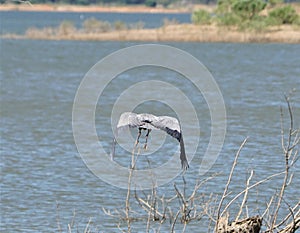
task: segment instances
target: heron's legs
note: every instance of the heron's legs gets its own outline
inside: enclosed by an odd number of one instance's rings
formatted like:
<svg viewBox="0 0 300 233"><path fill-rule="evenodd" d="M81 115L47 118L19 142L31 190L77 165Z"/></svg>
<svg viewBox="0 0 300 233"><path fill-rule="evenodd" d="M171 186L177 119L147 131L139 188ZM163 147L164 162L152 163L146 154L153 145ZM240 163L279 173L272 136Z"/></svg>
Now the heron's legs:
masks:
<svg viewBox="0 0 300 233"><path fill-rule="evenodd" d="M136 140L135 147L138 145L140 136L141 136L141 132L142 128L137 129L139 130L138 133L137 139Z"/></svg>
<svg viewBox="0 0 300 233"><path fill-rule="evenodd" d="M144 147L145 151L147 149L147 145L148 137L151 131L151 129L148 129L147 133L145 137L145 142Z"/></svg>

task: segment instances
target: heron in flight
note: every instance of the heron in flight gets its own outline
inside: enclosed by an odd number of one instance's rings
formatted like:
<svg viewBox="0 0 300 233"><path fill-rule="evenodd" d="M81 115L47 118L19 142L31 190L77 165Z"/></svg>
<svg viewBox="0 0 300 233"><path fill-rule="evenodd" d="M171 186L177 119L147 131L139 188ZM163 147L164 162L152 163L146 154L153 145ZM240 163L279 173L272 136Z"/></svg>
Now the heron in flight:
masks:
<svg viewBox="0 0 300 233"><path fill-rule="evenodd" d="M178 119L168 116L157 116L150 114L146 113L138 114L130 112L126 112L121 114L116 130L116 136L120 130L127 127L133 128L138 127L138 133L135 145L136 146L138 145L142 130L147 130L146 134L145 139L144 149L147 149L147 141L151 130L156 129L162 130L174 138L177 139L180 144L180 158L183 171L189 167L185 152L184 144L183 139L181 128ZM114 137L112 152L112 157L113 159L115 148L116 140Z"/></svg>

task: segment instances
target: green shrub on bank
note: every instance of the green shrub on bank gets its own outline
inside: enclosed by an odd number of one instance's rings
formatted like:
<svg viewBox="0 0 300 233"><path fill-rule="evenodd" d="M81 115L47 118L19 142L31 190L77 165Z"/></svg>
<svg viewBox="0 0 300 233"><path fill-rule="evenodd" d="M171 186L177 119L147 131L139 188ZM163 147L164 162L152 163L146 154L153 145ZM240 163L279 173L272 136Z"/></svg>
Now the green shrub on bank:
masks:
<svg viewBox="0 0 300 233"><path fill-rule="evenodd" d="M146 0L145 3L146 6L151 7L156 7L157 3L156 0Z"/></svg>
<svg viewBox="0 0 300 233"><path fill-rule="evenodd" d="M268 0L268 4L272 7L276 6L276 5L284 3L284 0Z"/></svg>
<svg viewBox="0 0 300 233"><path fill-rule="evenodd" d="M294 24L299 22L299 16L296 11L291 5L287 5L273 10L269 13L269 17L272 19L275 24Z"/></svg>
<svg viewBox="0 0 300 233"><path fill-rule="evenodd" d="M214 19L219 25L232 26L236 26L244 31L248 27L253 27L250 25L257 25L261 24L262 28L265 23L257 22L262 20L260 16L261 10L265 9L266 5L265 1L261 0L219 0L217 6Z"/></svg>
<svg viewBox="0 0 300 233"><path fill-rule="evenodd" d="M230 13L226 13L222 15L219 15L217 18L217 22L219 25L230 26L238 25L242 22L241 21L240 17L234 14Z"/></svg>
<svg viewBox="0 0 300 233"><path fill-rule="evenodd" d="M204 10L200 9L201 10L194 11L192 14L192 15L191 19L194 24L210 24L212 18L210 13Z"/></svg>
<svg viewBox="0 0 300 233"><path fill-rule="evenodd" d="M257 16L251 20L244 21L244 22L239 25L238 24L238 28L242 31L249 31L262 32L266 30L270 24L267 17L263 16Z"/></svg>
<svg viewBox="0 0 300 233"><path fill-rule="evenodd" d="M240 0L234 2L231 9L232 9L233 14L239 15L242 21L249 20L253 19L255 17L266 7L266 3L264 1L260 0Z"/></svg>
<svg viewBox="0 0 300 233"><path fill-rule="evenodd" d="M279 8L275 8L274 7L283 1L279 0L275 0L267 2L263 0L219 0L217 4L217 8L213 15L203 10L199 10L192 13L192 22L195 24L209 24L215 22L220 25L227 26L233 26L241 30L251 30L262 31L268 27L273 25L290 24L295 24L300 25L300 18L295 9L290 5L286 5ZM269 14L268 17L261 12L267 7L270 9L274 8Z"/></svg>
<svg viewBox="0 0 300 233"><path fill-rule="evenodd" d="M231 7L232 9L233 4L238 0L218 0L217 5L216 14L219 15L224 15L232 12Z"/></svg>

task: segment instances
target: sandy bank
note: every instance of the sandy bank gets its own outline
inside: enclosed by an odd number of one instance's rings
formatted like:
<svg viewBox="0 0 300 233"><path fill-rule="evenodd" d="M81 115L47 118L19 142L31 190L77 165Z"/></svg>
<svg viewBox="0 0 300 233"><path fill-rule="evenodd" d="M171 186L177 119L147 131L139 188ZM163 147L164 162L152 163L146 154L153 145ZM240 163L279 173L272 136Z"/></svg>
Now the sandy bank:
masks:
<svg viewBox="0 0 300 233"><path fill-rule="evenodd" d="M236 29L223 26L213 25L176 24L167 24L160 28L150 29L141 28L141 29L108 30L105 32L87 32L82 29L70 28L52 28L48 27L41 29L29 28L24 35L17 35L11 34L1 35L2 38L19 39L65 40L86 40L109 41L147 41L152 42L169 41L212 42L226 42L249 43L253 42L270 43L300 43L300 30L299 26L284 25L272 27L259 31L240 31ZM175 13L192 12L192 9L204 9L208 11L213 11L216 6L198 5L192 5L190 9L187 8L183 9L152 8L144 6L86 6L39 4L32 5L28 4L13 5L13 4L0 5L0 11L45 11L50 12L52 11L61 12L130 12ZM298 12L300 5L295 5Z"/></svg>
<svg viewBox="0 0 300 233"><path fill-rule="evenodd" d="M300 43L300 30L296 30L291 26L280 26L271 28L263 32L242 32L237 30L219 27L212 25L200 26L189 24L181 24L177 25L170 25L155 29L133 29L95 33L86 33L83 31L78 30L74 31L59 31L52 28L46 28L42 30L38 29L29 29L25 35L5 35L1 37L16 39L32 39L55 40L83 40L106 41L141 41L158 42L163 41L186 42L226 42L249 43L255 42L266 43Z"/></svg>

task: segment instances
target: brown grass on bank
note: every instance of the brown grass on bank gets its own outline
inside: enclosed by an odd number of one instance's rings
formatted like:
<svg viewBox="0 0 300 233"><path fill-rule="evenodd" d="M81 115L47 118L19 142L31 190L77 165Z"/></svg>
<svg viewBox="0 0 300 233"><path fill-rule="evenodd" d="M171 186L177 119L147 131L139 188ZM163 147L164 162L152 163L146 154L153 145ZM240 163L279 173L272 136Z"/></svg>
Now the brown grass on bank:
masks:
<svg viewBox="0 0 300 233"><path fill-rule="evenodd" d="M162 27L153 29L144 29L143 24L139 23L135 25L127 25L122 22L114 25L107 22L103 22L95 20L97 25L92 24L92 19L80 29L77 29L72 22L62 22L57 28L47 27L41 29L33 28L29 28L24 35L20 35L10 34L0 35L1 38L20 39L68 40L83 40L112 41L150 41L155 42L159 41L210 42L235 42L239 43L260 42L265 43L269 42L278 43L300 43L300 27L296 25L285 25L263 28L259 28L263 25L257 25L256 28L243 30L237 28L218 25L215 23L208 25L180 24L178 22L166 21ZM143 6L103 6L99 5L85 6L66 5L54 4L24 4L19 5L9 4L0 5L0 11L18 10L23 11L38 11L79 12L148 12L157 13L162 12L166 13L191 12L194 10L201 9L211 12L215 11L216 5L191 5L184 8L164 8L162 7L154 8ZM292 4L298 13L300 10L300 4ZM106 30L102 30L105 25Z"/></svg>
<svg viewBox="0 0 300 233"><path fill-rule="evenodd" d="M34 28L28 29L25 35L3 35L4 38L21 39L33 39L56 40L83 40L106 41L150 41L154 42L163 41L192 42L232 42L243 43L260 42L265 43L269 42L278 43L300 43L300 30L294 28L294 26L286 25L278 26L270 28L262 32L248 31L240 31L233 28L219 27L215 25L203 25L181 24L174 25L168 25L155 29L134 29L114 30L106 32L92 33L88 33L82 30L78 30L74 28L66 31L59 28L52 28L36 29Z"/></svg>

